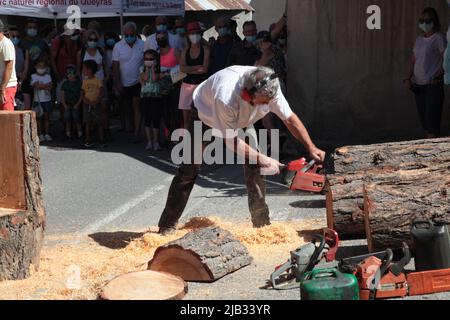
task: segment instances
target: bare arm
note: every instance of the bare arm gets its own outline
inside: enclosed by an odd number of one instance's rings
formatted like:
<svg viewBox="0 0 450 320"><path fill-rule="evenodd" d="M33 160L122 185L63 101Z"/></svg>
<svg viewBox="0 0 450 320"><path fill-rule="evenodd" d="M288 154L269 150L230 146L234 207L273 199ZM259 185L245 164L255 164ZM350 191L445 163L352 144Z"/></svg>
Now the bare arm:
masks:
<svg viewBox="0 0 450 320"><path fill-rule="evenodd" d="M302 122L296 114L292 114L291 117L284 121L284 123L293 136L299 141L303 144L310 154L313 159L319 162L323 162L325 158L325 152L317 148L312 141L308 132L306 128Z"/></svg>
<svg viewBox="0 0 450 320"><path fill-rule="evenodd" d="M22 72L19 76L20 80L22 81L26 80L27 76L28 76L29 64L29 60L30 60L29 56L29 52L27 49L25 52L24 68Z"/></svg>
<svg viewBox="0 0 450 320"><path fill-rule="evenodd" d="M287 22L285 15L276 23L276 24L274 28L271 32L271 39L274 41L278 39L279 37L279 36L285 27Z"/></svg>

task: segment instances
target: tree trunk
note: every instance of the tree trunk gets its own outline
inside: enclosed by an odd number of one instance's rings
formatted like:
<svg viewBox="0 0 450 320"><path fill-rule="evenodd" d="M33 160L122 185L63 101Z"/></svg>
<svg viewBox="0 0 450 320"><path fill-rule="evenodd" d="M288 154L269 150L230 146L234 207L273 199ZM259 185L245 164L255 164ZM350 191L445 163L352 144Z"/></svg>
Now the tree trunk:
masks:
<svg viewBox="0 0 450 320"><path fill-rule="evenodd" d="M370 250L376 250L390 248L401 247L403 241L411 245L410 231L412 222L417 219L430 219L436 222L450 223L450 165L441 165L425 169L409 171L400 171L382 176L376 181L366 184L364 188L364 209L366 233Z"/></svg>
<svg viewBox="0 0 450 320"><path fill-rule="evenodd" d="M364 182L378 179L378 176L400 170L417 170L444 164L450 165L450 138L436 139L412 141L360 146L343 147L336 150L334 156L334 174L328 175L327 206L327 215L328 227L335 229L342 239L360 239L365 237L364 214L364 201L363 188Z"/></svg>
<svg viewBox="0 0 450 320"><path fill-rule="evenodd" d="M229 232L217 227L209 227L188 234L182 238L167 244L157 249L153 258L149 263L148 269L155 271L166 272L180 277L186 281L203 282L212 282L218 280L226 275L250 264L253 260L249 255L248 250Z"/></svg>
<svg viewBox="0 0 450 320"><path fill-rule="evenodd" d="M450 138L443 138L439 139L434 139L398 142L361 146L354 146L344 147L336 149L334 156L334 174L340 176L347 176L352 174L368 172L381 173L391 172L401 170L411 170L424 168L438 164L446 163L450 163Z"/></svg>
<svg viewBox="0 0 450 320"><path fill-rule="evenodd" d="M39 264L40 252L43 241L45 224L45 211L42 198L39 156L39 142L36 127L36 121L34 112L0 112L0 280L12 280L23 279L29 276L31 264L38 270Z"/></svg>

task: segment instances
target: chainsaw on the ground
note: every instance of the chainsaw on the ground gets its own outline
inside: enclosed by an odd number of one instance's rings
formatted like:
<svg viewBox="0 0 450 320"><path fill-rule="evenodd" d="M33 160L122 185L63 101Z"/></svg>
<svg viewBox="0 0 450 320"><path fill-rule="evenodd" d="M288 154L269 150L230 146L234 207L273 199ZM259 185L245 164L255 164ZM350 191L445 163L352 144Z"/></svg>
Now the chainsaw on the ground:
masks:
<svg viewBox="0 0 450 320"><path fill-rule="evenodd" d="M323 169L323 165L317 165L315 160L313 160L308 163L305 158L303 158L290 162L287 166L282 169L281 176L282 183L287 186L294 191L298 190L310 192L321 193L325 186L325 175L318 173Z"/></svg>
<svg viewBox="0 0 450 320"><path fill-rule="evenodd" d="M291 252L291 258L285 263L276 267L274 272L270 276L269 285L276 290L287 290L299 288L302 281L303 281L305 273L313 270L318 267L325 268L337 266L337 261L334 261L339 244L339 238L337 232L328 228L322 228L322 234L313 234L312 241Z"/></svg>

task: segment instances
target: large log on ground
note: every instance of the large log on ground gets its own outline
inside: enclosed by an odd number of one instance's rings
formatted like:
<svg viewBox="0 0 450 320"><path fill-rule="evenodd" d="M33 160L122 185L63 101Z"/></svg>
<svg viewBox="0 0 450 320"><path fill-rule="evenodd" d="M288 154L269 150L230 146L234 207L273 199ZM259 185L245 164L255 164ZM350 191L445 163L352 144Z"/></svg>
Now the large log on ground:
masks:
<svg viewBox="0 0 450 320"><path fill-rule="evenodd" d="M229 232L218 227L208 227L188 234L182 238L169 243L157 249L152 260L148 263L148 269L155 271L166 272L180 277L186 281L203 282L213 282L241 268L251 264L252 259L249 255L248 250Z"/></svg>
<svg viewBox="0 0 450 320"><path fill-rule="evenodd" d="M382 176L375 182L367 183L364 188L364 205L365 225L369 248L371 250L400 247L403 241L411 245L410 229L413 221L417 219L430 219L435 222L450 223L450 165L441 165L426 169L407 171L400 171Z"/></svg>
<svg viewBox="0 0 450 320"><path fill-rule="evenodd" d="M432 139L409 141L369 145L341 147L336 150L333 156L334 168L334 175L343 176L371 171L381 173L391 172L401 170L411 170L420 169L444 163L450 163L450 138L441 138L439 139Z"/></svg>
<svg viewBox="0 0 450 320"><path fill-rule="evenodd" d="M42 198L39 156L39 143L34 112L0 112L0 280L10 280L23 279L29 276L31 264L37 269L39 265L40 252L43 241L45 222L45 212Z"/></svg>
<svg viewBox="0 0 450 320"><path fill-rule="evenodd" d="M328 227L335 229L340 235L342 239L365 238L363 195L363 186L365 181L370 181L384 174L401 170L414 170L432 167L439 164L450 164L450 138L422 140L361 146L350 146L336 149L334 156L334 173L327 176L328 183L326 197L327 221Z"/></svg>

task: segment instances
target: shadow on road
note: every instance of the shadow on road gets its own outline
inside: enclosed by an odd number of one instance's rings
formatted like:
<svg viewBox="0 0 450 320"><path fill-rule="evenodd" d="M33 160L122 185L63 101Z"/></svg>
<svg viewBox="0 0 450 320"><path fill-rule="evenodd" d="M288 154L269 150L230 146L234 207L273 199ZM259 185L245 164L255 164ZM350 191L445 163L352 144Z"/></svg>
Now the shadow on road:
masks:
<svg viewBox="0 0 450 320"><path fill-rule="evenodd" d="M116 232L107 232L95 233L88 236L102 246L112 249L122 249L128 246L130 242L137 238L141 238L144 234L139 232L131 232L120 231Z"/></svg>

